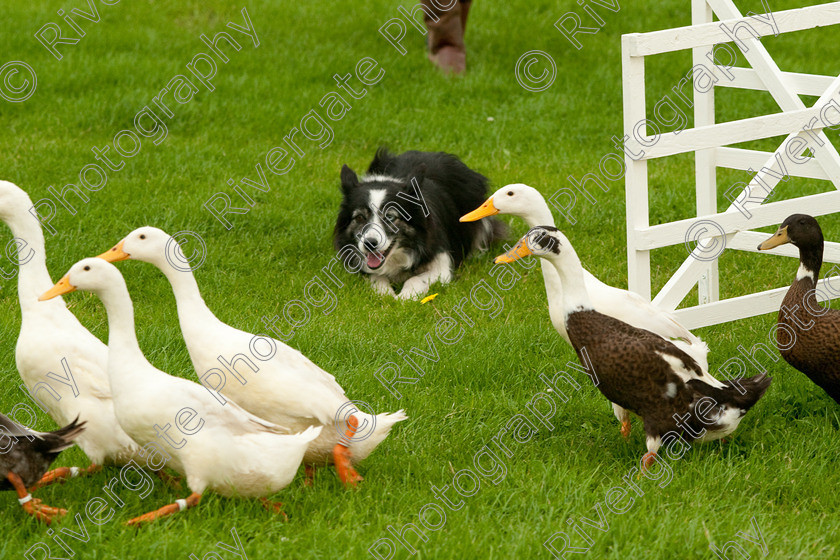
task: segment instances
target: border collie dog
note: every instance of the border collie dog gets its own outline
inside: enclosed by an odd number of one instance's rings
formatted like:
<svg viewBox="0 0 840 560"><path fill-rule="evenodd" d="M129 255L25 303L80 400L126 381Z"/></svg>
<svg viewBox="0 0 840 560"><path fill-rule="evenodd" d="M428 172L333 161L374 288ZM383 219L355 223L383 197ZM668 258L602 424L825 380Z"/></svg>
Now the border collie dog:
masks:
<svg viewBox="0 0 840 560"><path fill-rule="evenodd" d="M431 284L438 282L446 284L452 280L454 271L472 250L486 250L490 243L502 237L505 232L503 223L493 219L462 223L458 218L481 205L486 198L488 179L469 168L455 156L447 153L410 151L396 156L380 147L366 174L360 178L345 164L340 172L343 197L334 231L334 246L345 263L345 268L368 275L375 291L381 295L389 294L400 299L412 299L427 293ZM394 290L394 284L403 284L398 296ZM347 265L356 260L356 266Z"/></svg>

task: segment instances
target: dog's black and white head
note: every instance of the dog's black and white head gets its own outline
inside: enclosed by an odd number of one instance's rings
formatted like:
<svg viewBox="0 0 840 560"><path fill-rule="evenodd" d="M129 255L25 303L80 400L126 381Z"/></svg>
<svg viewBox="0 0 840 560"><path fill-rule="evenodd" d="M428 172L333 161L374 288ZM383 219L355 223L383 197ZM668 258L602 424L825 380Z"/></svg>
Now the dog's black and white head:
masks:
<svg viewBox="0 0 840 560"><path fill-rule="evenodd" d="M346 165L341 170L341 183L343 197L334 231L334 245L347 270L367 275L375 291L383 295L389 294L401 299L412 299L425 294L433 283L445 284L452 280L455 270L472 250L484 248L492 241L502 236L503 230L500 223L486 220L479 222L460 222L459 217L478 206L485 199L488 180L481 174L470 169L454 155L441 152L408 151L395 156L382 147L377 152L365 175L360 178ZM393 291L396 284L403 284L398 295Z"/></svg>
<svg viewBox="0 0 840 560"><path fill-rule="evenodd" d="M357 248L365 259L361 272L387 278L393 282L401 282L423 259L426 251L427 225L423 202L418 196L418 189L424 178L425 169L421 164L413 176L407 179L377 174L367 174L360 178L345 164L341 172L341 187L344 194L334 231L334 244L337 251L349 244Z"/></svg>

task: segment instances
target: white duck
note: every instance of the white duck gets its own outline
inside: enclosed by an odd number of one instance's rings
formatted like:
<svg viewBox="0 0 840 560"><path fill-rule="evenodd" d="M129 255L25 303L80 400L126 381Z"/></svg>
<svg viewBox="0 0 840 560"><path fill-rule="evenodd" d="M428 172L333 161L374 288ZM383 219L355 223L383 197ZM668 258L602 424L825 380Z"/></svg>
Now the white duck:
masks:
<svg viewBox="0 0 840 560"><path fill-rule="evenodd" d="M119 426L116 420L107 373L107 346L89 332L66 307L62 299L57 298L47 303L38 302L38 296L53 285L46 266L44 237L39 222L29 211L33 206L29 196L21 189L8 181L0 181L0 216L18 242L18 291L22 322L16 348L17 368L27 389L58 425L67 425L77 416L87 427L75 440L92 462L86 472L94 472L103 464L123 464L133 459L138 460L144 456L139 447ZM84 472L75 467L62 467L46 474L40 485Z"/></svg>
<svg viewBox="0 0 840 560"><path fill-rule="evenodd" d="M606 285L583 268L585 287L595 309L629 324L652 332L670 341L693 358L708 376L708 345L680 324L672 314L658 308L636 293ZM473 221L498 214L510 214L524 219L530 228L542 225L555 226L554 218L544 198L536 189L524 184L510 184L499 189L477 209L461 217L461 221ZM563 287L556 269L548 260L540 259L548 300L550 317L553 325L562 338L571 344L566 328L562 307ZM628 438L630 431L629 413L614 403L614 413L622 425L622 434Z"/></svg>
<svg viewBox="0 0 840 560"><path fill-rule="evenodd" d="M132 525L152 520L197 505L202 493L208 488L226 496L263 497L284 488L292 481L308 446L321 432L321 428L308 428L300 434L289 435L288 428L268 422L231 403L223 407L198 383L169 375L150 364L140 349L136 336L133 305L123 278L115 266L97 258L88 258L77 262L61 280L40 297L45 300L80 289L96 294L102 301L107 312L109 328L109 349L108 372L119 424L137 442L144 445L166 441L168 448L167 466L185 474L192 493L190 497L131 520Z"/></svg>
<svg viewBox="0 0 840 560"><path fill-rule="evenodd" d="M582 266L574 249L564 234L553 226L538 226L533 228L507 253L496 258L496 263L508 263L529 255L539 256L556 270L563 286L562 299L552 301L562 312L566 331L581 362L591 372L598 390L610 400L635 413L643 419L648 452L644 457L643 468L650 467L662 443L671 443L680 438L699 441L712 441L726 436L736 429L743 416L759 400L771 383L771 379L763 374L748 378L720 382L702 370L696 360L671 342L648 330L638 328L598 310L588 294Z"/></svg>
<svg viewBox="0 0 840 560"><path fill-rule="evenodd" d="M173 266L169 261L181 249L173 238L159 228L143 227L132 232L110 250L98 256L110 262L126 259L138 260L155 265L169 280L175 295L180 325L193 365L200 379L212 372L208 379L215 381L225 377L225 386L219 388L218 397L222 402L227 397L258 417L298 430L311 426L326 426L321 435L309 448L304 458L310 483L315 466L333 462L342 481L350 487L363 479L352 466L365 458L386 438L394 424L407 418L402 410L392 414L369 415L355 409L334 377L313 363L300 352L274 339L245 332L220 322L204 302L192 272L187 266ZM248 359L256 371L239 355ZM222 364L220 358L228 361L228 366Z"/></svg>

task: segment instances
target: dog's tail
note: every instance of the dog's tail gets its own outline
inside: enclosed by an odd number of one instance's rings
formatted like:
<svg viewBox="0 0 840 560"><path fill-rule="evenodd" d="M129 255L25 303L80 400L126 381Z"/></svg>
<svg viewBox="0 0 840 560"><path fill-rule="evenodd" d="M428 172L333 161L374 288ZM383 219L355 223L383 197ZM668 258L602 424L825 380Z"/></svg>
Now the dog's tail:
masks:
<svg viewBox="0 0 840 560"><path fill-rule="evenodd" d="M489 221L491 225L492 229L492 237L491 242L507 239L509 234L509 230L508 225L500 220L494 218Z"/></svg>

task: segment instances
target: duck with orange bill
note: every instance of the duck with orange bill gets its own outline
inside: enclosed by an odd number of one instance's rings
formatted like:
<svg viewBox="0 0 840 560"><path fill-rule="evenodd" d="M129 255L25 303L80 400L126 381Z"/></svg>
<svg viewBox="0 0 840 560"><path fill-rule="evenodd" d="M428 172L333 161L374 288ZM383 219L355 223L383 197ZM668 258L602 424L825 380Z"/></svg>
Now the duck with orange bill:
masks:
<svg viewBox="0 0 840 560"><path fill-rule="evenodd" d="M643 458L643 467L651 466L661 445L672 445L678 441L710 441L722 438L733 432L743 417L769 387L772 379L762 374L748 378L721 382L709 377L692 357L672 343L652 332L632 325L598 311L593 305L585 284L582 265L574 249L564 234L553 226L538 226L533 228L507 253L496 258L496 263L508 263L530 255L537 256L550 262L558 274L563 287L562 300L553 302L562 310L566 332L580 360L600 392L611 401L641 417L646 435L647 452Z"/></svg>
<svg viewBox="0 0 840 560"><path fill-rule="evenodd" d="M806 375L836 401L840 404L840 311L823 306L816 300L817 284L823 259L824 239L819 223L811 215L795 214L788 217L781 225L775 234L758 246L759 251L768 250L783 244L790 243L797 247L800 253L800 264L795 277L782 303L777 320L776 339L777 346L783 358L792 366Z"/></svg>
<svg viewBox="0 0 840 560"><path fill-rule="evenodd" d="M193 273L189 267L175 266L168 260L167 251L177 242L162 230L152 227L141 227L130 233L114 247L98 257L111 262L132 259L149 263L157 267L168 279L174 292L181 329L195 370L203 385L212 391L220 404L230 399L257 416L300 432L311 425L325 427L319 438L309 446L304 459L307 472L307 483L311 483L317 466L333 463L340 478L346 486L354 486L362 479L353 466L368 456L388 435L394 424L407 418L403 411L373 415L357 409L333 375L320 368L299 351L275 339L242 331L220 321L209 308L202 297ZM231 379L225 375L220 366L230 371Z"/></svg>
<svg viewBox="0 0 840 560"><path fill-rule="evenodd" d="M27 193L11 182L0 180L0 218L11 230L17 251L18 275L18 294L21 313L21 326L15 351L17 367L25 386L37 402L58 425L67 425L76 417L87 424L75 441L92 462L88 467L62 467L47 472L38 487L75 476L96 472L105 464L123 465L133 460L145 465L144 452L120 427L116 420L107 372L108 347L82 325L59 296L46 303L38 301L38 296L53 285L47 267L44 235L38 221L28 211L34 206Z"/></svg>
<svg viewBox="0 0 840 560"><path fill-rule="evenodd" d="M52 432L37 432L20 425L0 413L0 490L15 489L20 504L26 513L47 524L66 514L66 510L45 505L39 499L33 498L27 489L39 481L52 463L62 451L74 445L74 440L85 430L85 422L79 422L77 418L64 427Z"/></svg>
<svg viewBox="0 0 840 560"><path fill-rule="evenodd" d="M232 402L222 407L201 385L163 372L148 362L140 348L136 336L133 305L123 278L115 266L99 258L87 258L76 263L64 277L39 299L46 300L77 290L92 292L102 300L108 316L108 371L117 420L122 428L140 445L167 443L158 447L169 467L185 475L192 494L187 498L130 520L130 526L148 522L198 505L201 496L208 488L225 496L260 497L267 507L278 509L279 504L268 502L265 498L288 485L294 477L308 446L320 434L321 428L308 428L301 433L292 434L288 428L271 423L251 414ZM173 421L177 430L171 430Z"/></svg>
<svg viewBox="0 0 840 560"><path fill-rule="evenodd" d="M583 268L583 281L593 307L598 311L638 328L647 330L667 340L690 356L698 363L706 380L713 378L708 371L708 345L678 322L672 313L655 306L649 301L636 293L607 285ZM542 225L556 225L553 216L543 196L534 188L524 184L510 184L499 189L478 208L461 217L461 221L473 221L500 214L508 214L522 218L530 228ZM540 260L548 301L549 314L553 325L564 340L571 343L566 327L562 304L564 287L554 266L548 260ZM622 425L621 431L625 438L630 434L630 414L617 404L613 402L614 414Z"/></svg>

